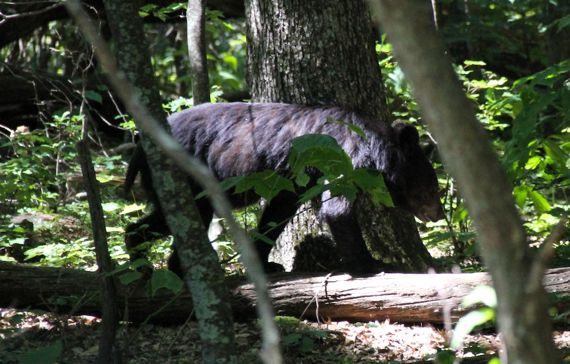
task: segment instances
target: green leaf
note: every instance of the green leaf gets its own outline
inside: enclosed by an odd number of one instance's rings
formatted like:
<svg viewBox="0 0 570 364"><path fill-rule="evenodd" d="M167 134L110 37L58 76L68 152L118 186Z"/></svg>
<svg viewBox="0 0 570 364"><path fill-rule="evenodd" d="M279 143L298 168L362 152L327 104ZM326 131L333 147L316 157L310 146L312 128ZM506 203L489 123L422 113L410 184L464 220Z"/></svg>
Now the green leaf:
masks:
<svg viewBox="0 0 570 364"><path fill-rule="evenodd" d="M87 90L85 93L85 97L89 100L90 100L94 101L98 103L102 103L102 97L100 93L92 90Z"/></svg>
<svg viewBox="0 0 570 364"><path fill-rule="evenodd" d="M301 204L307 202L317 197L327 190L327 186L322 184L318 184L306 190L300 197L299 200L300 205Z"/></svg>
<svg viewBox="0 0 570 364"><path fill-rule="evenodd" d="M262 234L257 231L253 230L249 232L249 233L254 240L257 240L262 241L272 246L276 245L275 244L275 241Z"/></svg>
<svg viewBox="0 0 570 364"><path fill-rule="evenodd" d="M558 23L557 31L559 32L563 29L570 26L570 15L567 15L563 17L559 19L558 19L557 23Z"/></svg>
<svg viewBox="0 0 570 364"><path fill-rule="evenodd" d="M524 185L520 185L522 186L516 186L513 190L513 194L517 205L521 208L523 208L526 201L528 197L528 187Z"/></svg>
<svg viewBox="0 0 570 364"><path fill-rule="evenodd" d="M21 364L39 364L37 363L46 364L55 363L60 356L63 350L62 342L58 340L48 345L33 349L19 356L18 361Z"/></svg>
<svg viewBox="0 0 570 364"><path fill-rule="evenodd" d="M118 203L114 202L106 202L108 203L103 203L102 206L103 211L108 212L112 212L117 210L121 207Z"/></svg>
<svg viewBox="0 0 570 364"><path fill-rule="evenodd" d="M121 212L118 214L123 215L129 214L131 213L144 210L145 206L144 204L132 204L125 206Z"/></svg>
<svg viewBox="0 0 570 364"><path fill-rule="evenodd" d="M343 196L353 203L358 193L358 189L355 185L348 183L342 183L344 181L340 181L341 183L336 183L337 181L334 183L329 184L329 188L333 196Z"/></svg>
<svg viewBox="0 0 570 364"><path fill-rule="evenodd" d="M154 4L149 4L142 6L139 10L139 15L140 17L144 17L148 16L158 8L158 5Z"/></svg>
<svg viewBox="0 0 570 364"><path fill-rule="evenodd" d="M118 277L121 284L126 286L127 285L142 278L143 276L144 275L140 272L136 271L128 271L123 274L120 274Z"/></svg>
<svg viewBox="0 0 570 364"><path fill-rule="evenodd" d="M298 345L301 340L302 336L302 334L300 333L296 333L296 332L284 336L282 340L283 341L283 345L286 346Z"/></svg>
<svg viewBox="0 0 570 364"><path fill-rule="evenodd" d="M526 163L524 168L527 170L533 170L537 168L541 163L543 160L543 158L538 156L534 156L530 158L529 158Z"/></svg>
<svg viewBox="0 0 570 364"><path fill-rule="evenodd" d="M394 207L394 204L383 177L380 173L366 169L357 169L353 172L352 177L356 185L363 191L370 194L373 202L377 204L381 204L388 207Z"/></svg>
<svg viewBox="0 0 570 364"><path fill-rule="evenodd" d="M440 364L453 364L455 363L456 355L454 351L448 349L444 349L442 350L438 350L437 354L436 355L436 362Z"/></svg>
<svg viewBox="0 0 570 364"><path fill-rule="evenodd" d="M150 282L151 290L153 297L159 289L164 288L176 294L180 293L183 287L183 281L175 274L171 270L162 269L153 272Z"/></svg>
<svg viewBox="0 0 570 364"><path fill-rule="evenodd" d="M464 341L466 336L476 327L489 322L493 321L495 317L495 310L490 308L483 308L478 310L470 312L466 315L460 318L453 332L453 336L450 345L451 349L459 349Z"/></svg>
<svg viewBox="0 0 570 364"><path fill-rule="evenodd" d="M236 57L231 54L224 54L223 59L224 62L229 65L232 70L236 71L238 67L238 61Z"/></svg>
<svg viewBox="0 0 570 364"><path fill-rule="evenodd" d="M478 286L466 296L463 300L461 305L465 308L473 306L477 304L481 303L489 307L494 308L497 306L497 299L496 294L494 288L489 286L483 285Z"/></svg>
<svg viewBox="0 0 570 364"><path fill-rule="evenodd" d="M303 354L304 353L312 352L314 347L314 341L312 338L305 336L301 337L300 350Z"/></svg>
<svg viewBox="0 0 570 364"><path fill-rule="evenodd" d="M292 170L293 175L296 176L305 174L305 168L312 167L318 169L329 180L336 179L337 177L351 173L353 169L351 160L334 138L328 135L316 134L307 134L293 140L288 160ZM307 177L302 177L304 182Z"/></svg>
<svg viewBox="0 0 570 364"><path fill-rule="evenodd" d="M476 60L465 60L464 63L464 65L468 66L470 65L481 66L485 66L486 64L485 62Z"/></svg>
<svg viewBox="0 0 570 364"><path fill-rule="evenodd" d="M244 176L240 179L235 187L235 193L241 193L253 189L255 193L265 199L269 202L278 194L283 191L289 191L294 192L295 190L293 183L291 180L285 178L274 171L266 170L265 171L259 172Z"/></svg>
<svg viewBox="0 0 570 364"><path fill-rule="evenodd" d="M550 211L552 208L544 196L543 196L538 192L534 190L530 190L532 191L529 191L529 196L538 212L542 213Z"/></svg>
<svg viewBox="0 0 570 364"><path fill-rule="evenodd" d="M233 176L235 177L231 177L227 178L220 182L221 188L225 191L227 191L233 188L238 184L244 179L248 176ZM207 196L206 190L202 191L193 198L197 199L195 200L203 198Z"/></svg>
<svg viewBox="0 0 570 364"><path fill-rule="evenodd" d="M544 148L547 154L552 160L560 173L564 174L570 178L570 170L567 166L568 161L570 160L570 155L563 150L555 141L551 140L546 140L544 143Z"/></svg>

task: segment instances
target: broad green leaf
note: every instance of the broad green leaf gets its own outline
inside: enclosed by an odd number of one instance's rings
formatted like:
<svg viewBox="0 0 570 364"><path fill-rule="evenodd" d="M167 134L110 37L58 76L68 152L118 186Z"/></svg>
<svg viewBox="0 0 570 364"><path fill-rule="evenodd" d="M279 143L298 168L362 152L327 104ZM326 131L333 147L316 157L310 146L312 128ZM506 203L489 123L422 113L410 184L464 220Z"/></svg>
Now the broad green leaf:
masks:
<svg viewBox="0 0 570 364"><path fill-rule="evenodd" d="M236 57L231 54L226 54L228 53L224 54L223 59L224 62L229 65L232 70L236 71L238 67L238 61Z"/></svg>
<svg viewBox="0 0 570 364"><path fill-rule="evenodd" d="M373 202L377 204L381 204L388 207L394 207L393 201L386 185L382 175L376 172L365 169L357 169L353 172L352 177L356 185L363 191L370 194Z"/></svg>
<svg viewBox="0 0 570 364"><path fill-rule="evenodd" d="M529 158L526 163L524 168L527 170L533 170L537 168L543 160L544 159L538 156L534 156L530 158Z"/></svg>
<svg viewBox="0 0 570 364"><path fill-rule="evenodd" d="M85 97L90 100L100 103L102 103L102 97L100 93L92 90L87 90L85 93Z"/></svg>
<svg viewBox="0 0 570 364"><path fill-rule="evenodd" d="M532 191L529 191L529 196L538 212L542 213L550 211L552 208L544 196L543 196L538 192L534 190L530 190Z"/></svg>
<svg viewBox="0 0 570 364"><path fill-rule="evenodd" d="M289 191L294 192L295 190L293 183L291 180L285 178L276 172L268 170L247 175L240 179L235 188L235 193L241 193L251 189L253 189L255 193L265 199L269 202L278 194L283 191Z"/></svg>
<svg viewBox="0 0 570 364"><path fill-rule="evenodd" d="M520 185L522 186L516 186L513 190L513 194L517 205L521 208L523 208L528 196L528 187L524 185Z"/></svg>
<svg viewBox="0 0 570 364"><path fill-rule="evenodd" d="M305 168L312 167L318 169L325 176L330 179L334 179L342 175L346 175L352 172L353 168L351 159L344 151L333 137L327 135L317 134L309 134L293 139L288 161L294 176L305 174Z"/></svg>
<svg viewBox="0 0 570 364"><path fill-rule="evenodd" d="M183 281L175 274L171 271L166 269L162 269L153 272L150 282L151 290L153 297L159 289L164 288L176 294L180 293L183 287Z"/></svg>
<svg viewBox="0 0 570 364"><path fill-rule="evenodd" d="M140 272L136 271L129 271L122 274L118 275L119 280L122 285L129 285L129 284L142 278L143 276L144 275Z"/></svg>
<svg viewBox="0 0 570 364"><path fill-rule="evenodd" d="M318 184L306 190L300 197L298 202L302 204L309 201L315 198L327 190L327 186L322 184Z"/></svg>

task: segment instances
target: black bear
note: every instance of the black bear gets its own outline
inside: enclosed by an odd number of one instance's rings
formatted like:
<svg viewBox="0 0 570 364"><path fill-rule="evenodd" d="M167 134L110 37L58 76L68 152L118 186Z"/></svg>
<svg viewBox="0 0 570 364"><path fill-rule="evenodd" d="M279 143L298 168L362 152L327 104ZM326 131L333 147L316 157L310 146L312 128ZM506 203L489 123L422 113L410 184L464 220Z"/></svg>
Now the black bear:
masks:
<svg viewBox="0 0 570 364"><path fill-rule="evenodd" d="M171 115L168 119L172 135L187 151L207 164L219 180L269 169L287 174L288 168L287 159L293 139L306 134L325 134L333 137L350 157L355 168L368 168L381 172L394 202L397 207L408 210L424 221L441 219L443 212L439 198L437 178L432 166L422 152L417 131L413 126L398 124L392 127L339 107L306 106L278 103L220 103L216 104L203 104ZM344 197L324 198L318 216L328 224L343 260L343 268L352 271L371 271L378 265L367 250L350 204ZM127 227L125 239L132 260L143 255L134 248L142 243L169 232L156 195L153 190L150 172L142 149L139 145L129 164L125 183L126 191L130 189L137 174L141 174L142 184L154 206L153 212ZM283 191L265 206L256 229L272 240L276 240L287 224L281 223L292 218L296 211L299 191L295 192ZM255 246L267 271L278 270L280 266L267 261L272 246L262 241L256 241ZM212 219L213 210L207 198L200 198L196 202L203 221L207 227ZM259 200L250 193L237 194L228 195L233 207L241 207ZM174 251L168 266L180 275L178 259ZM194 181L190 180L190 187L194 196L203 191ZM351 123L365 132L365 138L350 127ZM314 180L319 176L311 175Z"/></svg>

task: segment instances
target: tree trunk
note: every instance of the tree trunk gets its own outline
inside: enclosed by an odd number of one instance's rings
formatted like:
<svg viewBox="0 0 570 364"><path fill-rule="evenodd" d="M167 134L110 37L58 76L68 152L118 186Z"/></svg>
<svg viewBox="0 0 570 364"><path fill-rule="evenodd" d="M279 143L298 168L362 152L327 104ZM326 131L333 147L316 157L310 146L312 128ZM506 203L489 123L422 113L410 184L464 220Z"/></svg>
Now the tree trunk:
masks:
<svg viewBox="0 0 570 364"><path fill-rule="evenodd" d="M192 82L192 88L193 106L203 103L210 102L209 73L208 75L206 48L205 25L205 6L203 0L189 0L187 4L187 34L188 52L190 63Z"/></svg>
<svg viewBox="0 0 570 364"><path fill-rule="evenodd" d="M78 142L76 146L78 153L78 159L80 163L89 206L98 271L105 276L102 280L100 290L101 294L104 298L102 304L102 323L101 334L99 340L99 349L97 363L121 363L121 358L120 349L115 339L118 323L117 297L116 292L115 282L112 277L114 266L109 253L105 221L99 188L89 149L86 140L86 135L84 135L84 139Z"/></svg>
<svg viewBox="0 0 570 364"><path fill-rule="evenodd" d="M314 104L337 105L364 113L384 123L392 122L387 107L375 49L374 34L368 10L361 0L317 1L264 0L246 0L246 11L248 42L248 79L253 100L261 102L283 102L301 104ZM413 216L382 207L373 206L368 198L360 198L358 202L361 211L356 218L360 223L368 247L379 254L382 261L391 263L386 267L397 271L416 272L425 271L431 263L431 257L421 242ZM315 236L327 234L322 228L308 234Z"/></svg>
<svg viewBox="0 0 570 364"><path fill-rule="evenodd" d="M542 285L545 261L552 247L547 244L536 257L530 251L523 226L512 196L512 189L502 168L487 139L486 132L476 118L472 105L465 95L448 58L443 43L436 33L430 15L429 3L406 0L402 1L369 1L392 42L397 59L413 89L422 113L438 143L446 169L455 178L475 225L483 258L492 276L498 299L498 322L509 363L557 363L561 361L552 342L551 327L547 311L547 298Z"/></svg>
<svg viewBox="0 0 570 364"><path fill-rule="evenodd" d="M142 138L143 145L152 174L154 187L160 199L160 207L165 215L169 227L174 237L175 247L182 266L187 271L185 281L194 299L196 316L200 326L200 335L203 347L202 353L204 362L235 362L235 351L231 308L227 300L228 293L224 284L224 274L219 264L217 255L210 243L191 194L186 182L187 178L181 170L173 168L173 163L147 138ZM156 120L162 120L166 128L166 118L161 106L161 102L154 79L150 58L144 36L142 20L137 14L141 4L137 1L120 1L104 0L106 12L115 43L116 57L119 63L119 67L139 92L139 96L146 105Z"/></svg>
<svg viewBox="0 0 570 364"><path fill-rule="evenodd" d="M442 324L446 313L454 321L464 314L460 306L461 300L477 286L490 284L490 277L484 273L464 273L460 274L386 274L356 278L345 274L331 276L312 274L275 274L269 276L271 294L276 311L281 315L300 317L307 308L304 318L315 321L316 315L336 321L347 320L352 322L382 320L412 323L430 323ZM60 313L86 314L101 316L100 296L92 294L99 288L101 276L96 273L70 269L46 268L20 264L0 263L0 307L29 308L46 309ZM148 321L161 324L182 324L193 311L191 296L186 292L177 297L165 290L158 291L156 295L150 296L146 287L127 287L117 282L119 310L124 319L135 322ZM230 301L235 317L241 320L255 318L256 300L252 285L240 278L227 281L232 293ZM548 292L566 296L570 290L570 267L548 270L543 282ZM562 299L556 305L559 312L570 310L570 301ZM65 303L54 306L52 301ZM318 311L315 301L318 297Z"/></svg>

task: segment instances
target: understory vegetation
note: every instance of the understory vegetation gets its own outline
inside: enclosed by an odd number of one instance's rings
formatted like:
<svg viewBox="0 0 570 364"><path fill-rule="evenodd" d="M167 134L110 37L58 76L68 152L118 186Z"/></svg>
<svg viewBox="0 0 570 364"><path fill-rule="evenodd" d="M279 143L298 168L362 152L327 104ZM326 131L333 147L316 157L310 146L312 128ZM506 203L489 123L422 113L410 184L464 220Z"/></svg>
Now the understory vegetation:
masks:
<svg viewBox="0 0 570 364"><path fill-rule="evenodd" d="M65 90L58 90L51 99L39 96L32 102L35 121L31 123L29 114L11 118L5 125L0 110L0 261L92 270L97 270L88 208L75 146L87 133L101 189L111 256L122 268L130 265L124 246L124 232L127 224L143 216L146 208L144 194L138 185L130 196L124 196L123 185L129 150L117 146L136 140L134 123L111 95L104 81L97 76L91 50L80 38L74 25L68 22L53 21L23 40L0 49L0 74L18 76L35 75L38 85L47 84L57 89L57 83L65 79ZM468 12L456 1L441 1L439 25L454 61L455 69L510 178L515 199L531 242L538 248L561 218L570 213L570 59L558 58L552 48L557 46L557 39L570 30L570 16L544 11L549 6L535 0L503 2L471 1ZM470 272L485 270L477 254L474 227L454 182L446 173L437 152L437 144L424 124L415 101L386 39L378 38L376 49L393 119L412 124L420 131L422 146L436 168L446 217L438 222L418 223L422 239L436 259L437 270ZM141 16L163 19L146 25L155 73L168 114L192 106L190 73L186 58L184 25L169 21L180 5L163 8L149 5L141 9ZM248 100L245 69L245 23L239 19L226 19L220 11L209 10L207 19L208 57L212 102ZM270 199L279 188L290 189L294 183L302 183L304 166L322 165L323 160L347 161L342 151L329 140L312 140L309 148L300 144L299 173L286 179L268 171L230 182L242 189L252 188L263 197ZM371 192L378 203L391 204L385 190L371 186L372 176L354 172L350 166L332 170L323 169L323 183L303 197L309 199L328 187L334 192L354 196L359 189ZM284 344L287 350L308 354L314 347L335 339L317 329L287 331ZM213 242L228 275L243 274L237 250L223 228ZM173 244L167 237L149 245L149 259L157 269L165 266ZM551 267L569 266L570 242L567 234L555 247ZM238 219L248 230L254 229L259 205L235 212ZM492 321L493 313L472 320L469 328ZM10 331L0 326L0 337L10 337ZM161 287L172 288L177 284L160 282ZM563 325L567 314L556 312ZM135 276L124 276L125 283L135 280Z"/></svg>

